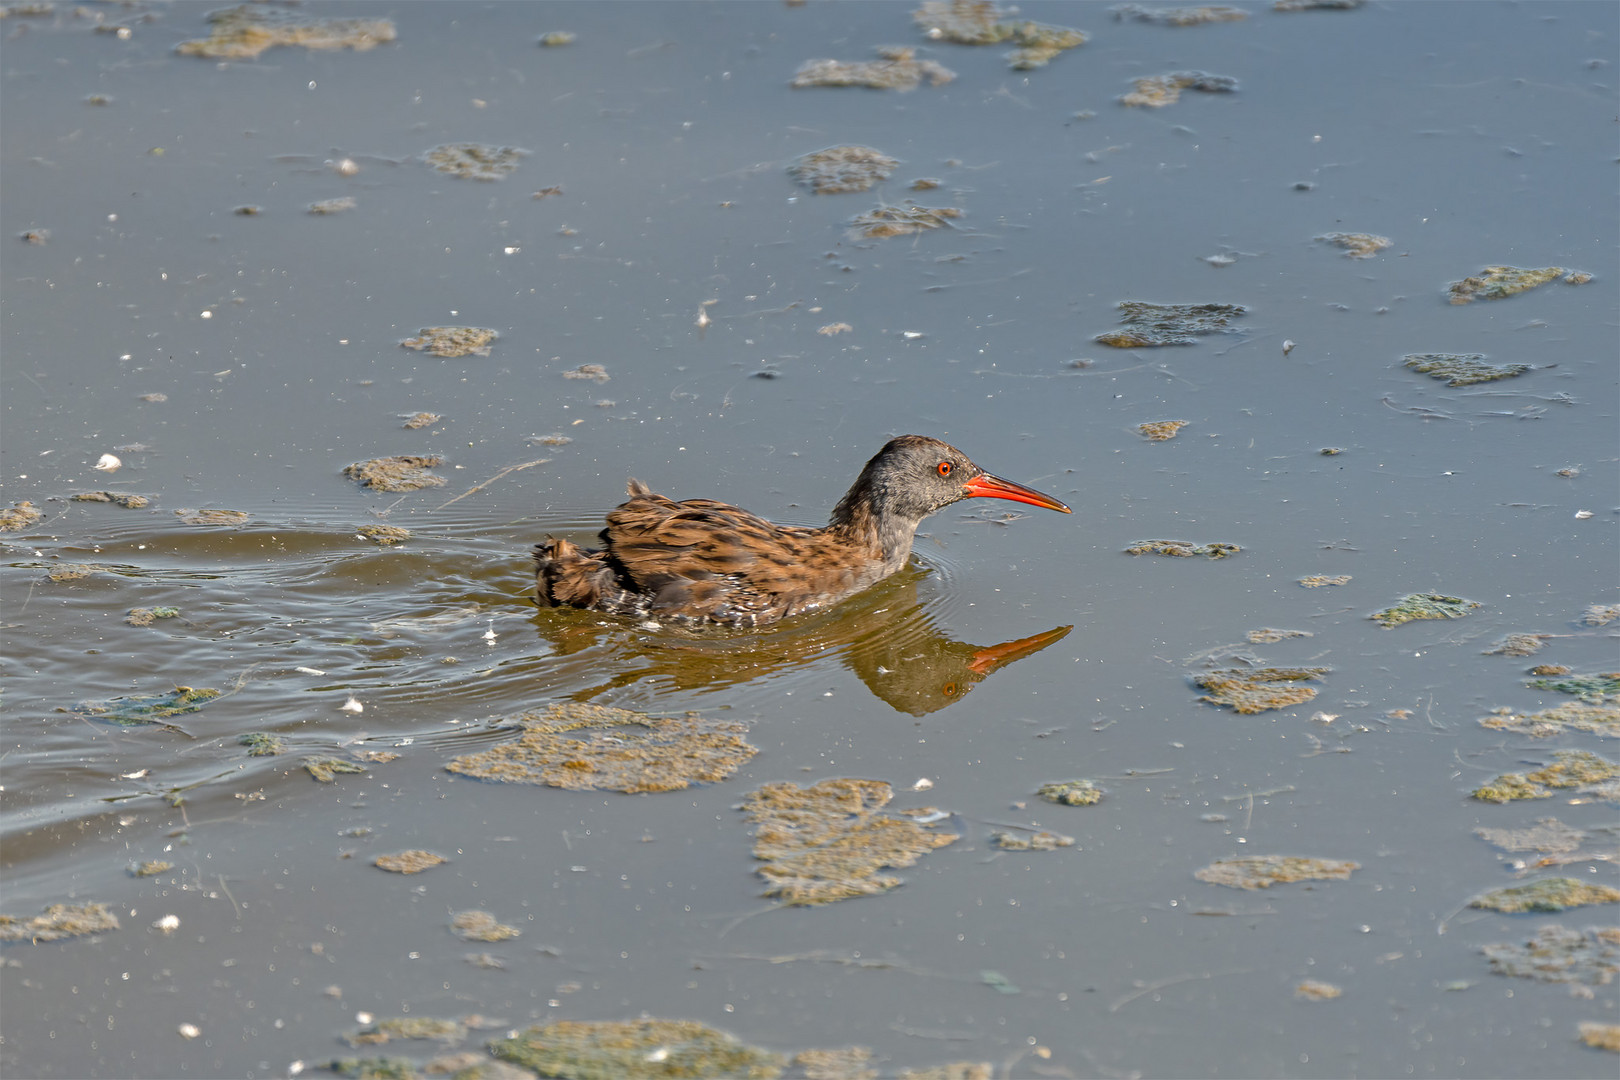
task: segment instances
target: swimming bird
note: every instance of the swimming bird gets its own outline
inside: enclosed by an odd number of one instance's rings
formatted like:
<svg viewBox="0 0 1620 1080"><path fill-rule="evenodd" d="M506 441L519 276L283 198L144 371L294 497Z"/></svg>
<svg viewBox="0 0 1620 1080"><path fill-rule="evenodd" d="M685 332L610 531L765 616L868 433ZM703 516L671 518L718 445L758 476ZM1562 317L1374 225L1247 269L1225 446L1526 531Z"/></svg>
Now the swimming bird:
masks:
<svg viewBox="0 0 1620 1080"><path fill-rule="evenodd" d="M738 507L708 499L672 501L631 478L626 501L608 514L599 549L583 549L565 539L549 537L534 548L538 603L548 607L568 606L610 613L744 628L765 626L787 617L826 608L898 571L908 561L917 527L925 517L957 501L973 497L1002 498L1071 514L1070 508L1049 495L987 473L956 448L927 436L905 435L890 440L867 464L834 510L827 526L819 528L774 524Z"/></svg>

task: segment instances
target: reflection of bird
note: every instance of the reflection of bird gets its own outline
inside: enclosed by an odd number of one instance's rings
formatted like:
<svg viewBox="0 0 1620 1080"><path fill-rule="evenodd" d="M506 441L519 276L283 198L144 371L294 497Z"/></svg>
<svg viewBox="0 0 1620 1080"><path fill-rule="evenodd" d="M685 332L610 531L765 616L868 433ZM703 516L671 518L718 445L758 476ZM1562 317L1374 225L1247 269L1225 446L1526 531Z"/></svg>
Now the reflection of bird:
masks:
<svg viewBox="0 0 1620 1080"><path fill-rule="evenodd" d="M1034 654L1068 635L1073 626L1060 626L1044 633L992 646L979 646L947 639L924 620L919 626L896 627L896 633L885 634L851 650L848 663L872 693L898 711L921 717L960 700L979 682L1001 667Z"/></svg>
<svg viewBox="0 0 1620 1080"><path fill-rule="evenodd" d="M864 468L823 528L775 525L737 507L711 500L671 501L631 479L628 500L608 515L600 550L583 550L566 540L550 538L535 549L538 600L546 606L571 606L616 614L647 615L742 627L764 626L784 617L826 607L896 572L907 563L918 524L929 514L966 497L993 497L1023 502L1068 513L1071 509L1052 497L985 472L955 448L932 438L910 435L892 439Z"/></svg>

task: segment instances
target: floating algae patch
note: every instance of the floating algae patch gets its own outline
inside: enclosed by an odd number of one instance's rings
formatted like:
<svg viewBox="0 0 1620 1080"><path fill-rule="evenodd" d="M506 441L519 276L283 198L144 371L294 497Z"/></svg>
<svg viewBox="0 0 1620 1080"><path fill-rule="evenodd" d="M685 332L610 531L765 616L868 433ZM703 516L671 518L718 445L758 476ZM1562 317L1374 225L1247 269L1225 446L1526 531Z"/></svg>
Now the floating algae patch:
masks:
<svg viewBox="0 0 1620 1080"><path fill-rule="evenodd" d="M1273 9L1279 12L1293 12L1313 10L1352 10L1363 5L1366 0L1274 0Z"/></svg>
<svg viewBox="0 0 1620 1080"><path fill-rule="evenodd" d="M1553 737L1571 731L1580 731L1607 737L1620 737L1620 706L1612 704L1590 704L1583 702L1572 702L1533 713L1514 713L1506 707L1478 720L1480 724L1489 729L1510 731L1539 738Z"/></svg>
<svg viewBox="0 0 1620 1080"><path fill-rule="evenodd" d="M1105 794L1104 790L1093 781L1088 779L1076 779L1043 784L1036 792L1037 796L1055 803L1074 806L1085 806L1094 805L1101 801Z"/></svg>
<svg viewBox="0 0 1620 1080"><path fill-rule="evenodd" d="M1269 856L1249 856L1220 860L1195 872L1196 879L1209 883L1250 890L1268 888L1274 884L1313 880L1347 879L1352 871L1360 868L1358 863L1350 861L1273 855Z"/></svg>
<svg viewBox="0 0 1620 1080"><path fill-rule="evenodd" d="M456 358L470 355L489 356L493 343L500 337L495 329L460 326L441 326L420 329L417 336L400 341L401 346L445 358Z"/></svg>
<svg viewBox="0 0 1620 1080"><path fill-rule="evenodd" d="M362 487L384 492L404 492L445 485L446 479L425 471L441 464L442 458L435 455L423 456L407 455L378 458L352 464L343 468L344 475L359 482Z"/></svg>
<svg viewBox="0 0 1620 1080"><path fill-rule="evenodd" d="M371 524L356 528L356 534L380 546L389 546L404 542L410 538L411 534L409 530L398 526Z"/></svg>
<svg viewBox="0 0 1620 1080"><path fill-rule="evenodd" d="M604 365L594 363L585 363L576 368L561 372L562 376L567 379L593 381L599 383L610 381L611 377Z"/></svg>
<svg viewBox="0 0 1620 1080"><path fill-rule="evenodd" d="M0 531L19 531L43 520L44 514L33 506L32 501L22 500L9 507L0 510Z"/></svg>
<svg viewBox="0 0 1620 1080"><path fill-rule="evenodd" d="M342 213L356 208L359 202L353 197L345 196L314 202L307 207L307 213L318 216L324 216Z"/></svg>
<svg viewBox="0 0 1620 1080"><path fill-rule="evenodd" d="M1163 441L1175 438L1181 428L1187 426L1190 422L1182 420L1167 420L1138 424L1138 430L1148 439L1152 441Z"/></svg>
<svg viewBox="0 0 1620 1080"><path fill-rule="evenodd" d="M1134 107L1162 108L1178 101L1182 90L1189 89L1213 93L1229 93L1238 90L1238 82L1235 78L1198 71L1183 71L1134 79L1132 91L1118 98L1121 104Z"/></svg>
<svg viewBox="0 0 1620 1080"><path fill-rule="evenodd" d="M1620 1053L1620 1024L1591 1021L1581 1021L1578 1025L1579 1039L1588 1047Z"/></svg>
<svg viewBox="0 0 1620 1080"><path fill-rule="evenodd" d="M1216 22L1239 21L1248 18L1248 13L1240 9L1223 6L1210 6L1171 8L1148 8L1132 2L1111 8L1115 18L1120 21L1131 20L1180 27Z"/></svg>
<svg viewBox="0 0 1620 1080"><path fill-rule="evenodd" d="M873 148L854 145L832 147L804 155L789 166L790 175L817 193L841 193L866 191L889 177L898 166L899 161Z"/></svg>
<svg viewBox="0 0 1620 1080"><path fill-rule="evenodd" d="M609 707L569 703L551 705L542 713L524 713L514 719L526 729L520 737L480 753L455 758L445 766L449 771L481 779L544 785L574 790L606 790L641 793L681 790L696 782L713 783L725 780L758 751L744 739L745 724L705 719L695 712L679 717L660 717Z"/></svg>
<svg viewBox="0 0 1620 1080"><path fill-rule="evenodd" d="M1307 680L1319 679L1331 669L1325 668L1256 668L1252 669L1223 669L1191 676L1192 683L1209 692L1198 699L1218 705L1230 705L1239 714L1253 714L1268 710L1285 708L1311 701L1319 693L1316 688L1295 684Z"/></svg>
<svg viewBox="0 0 1620 1080"><path fill-rule="evenodd" d="M379 855L374 860L374 865L383 870L407 875L421 872L439 865L447 861L444 857L422 849L412 849L396 853Z"/></svg>
<svg viewBox="0 0 1620 1080"><path fill-rule="evenodd" d="M140 878L155 876L165 873L174 868L173 862L162 860L149 860L131 865L128 869L130 876Z"/></svg>
<svg viewBox="0 0 1620 1080"><path fill-rule="evenodd" d="M1555 818L1543 818L1527 829L1475 828L1475 834L1501 850L1514 853L1535 852L1546 854L1565 854L1578 850L1586 832L1561 822Z"/></svg>
<svg viewBox="0 0 1620 1080"><path fill-rule="evenodd" d="M1526 775L1529 781L1556 789L1585 787L1620 777L1620 765L1589 751L1581 750L1563 750L1555 752L1555 762Z"/></svg>
<svg viewBox="0 0 1620 1080"><path fill-rule="evenodd" d="M205 702L220 696L220 691L208 688L181 687L162 694L149 696L118 697L101 702L92 702L77 704L61 710L119 726L131 727L155 724L178 731L174 726L164 723L168 718L198 711Z"/></svg>
<svg viewBox="0 0 1620 1080"><path fill-rule="evenodd" d="M1037 831L1029 833L1018 833L1007 831L996 831L991 834L991 840L998 847L1006 850L1035 851L1048 851L1063 847L1074 846L1075 838L1047 831Z"/></svg>
<svg viewBox="0 0 1620 1080"><path fill-rule="evenodd" d="M943 227L948 221L963 216L964 211L954 207L941 207L935 208L911 205L903 207L881 206L865 212L853 219L851 224L856 236L875 239L915 234Z"/></svg>
<svg viewBox="0 0 1620 1080"><path fill-rule="evenodd" d="M1386 627L1393 627L1413 620L1461 618L1482 605L1478 602L1435 593L1420 593L1407 595L1396 605L1371 614L1369 618L1379 622Z"/></svg>
<svg viewBox="0 0 1620 1080"><path fill-rule="evenodd" d="M1151 554L1172 557L1190 557L1202 555L1212 559L1224 558L1242 551L1238 545L1221 542L1213 542L1206 544L1197 544L1190 541L1162 539L1152 539L1136 542L1124 549L1125 553L1133 555Z"/></svg>
<svg viewBox="0 0 1620 1080"><path fill-rule="evenodd" d="M1353 580L1351 575L1328 576L1324 575L1311 575L1298 579L1300 585L1309 588L1344 585Z"/></svg>
<svg viewBox="0 0 1620 1080"><path fill-rule="evenodd" d="M1582 624L1590 626L1603 626L1620 618L1620 605L1611 605L1591 604L1582 613Z"/></svg>
<svg viewBox="0 0 1620 1080"><path fill-rule="evenodd" d="M1567 284L1584 284L1591 280L1590 273L1558 267L1528 269L1505 266L1487 266L1480 274L1449 284L1450 303L1457 305L1469 303L1476 299L1500 299L1531 289L1561 278Z"/></svg>
<svg viewBox="0 0 1620 1080"><path fill-rule="evenodd" d="M60 584L84 579L103 572L104 568L93 564L69 563L60 563L51 567L46 576L49 581Z"/></svg>
<svg viewBox="0 0 1620 1080"><path fill-rule="evenodd" d="M1317 980L1304 980L1294 988L1295 997L1301 1000L1314 1001L1324 1001L1338 998L1342 993L1341 988L1332 984Z"/></svg>
<svg viewBox="0 0 1620 1080"><path fill-rule="evenodd" d="M1542 634L1514 633L1505 636L1491 647L1483 652L1484 655L1503 655L1517 657L1524 657L1532 655L1542 649L1550 635Z"/></svg>
<svg viewBox="0 0 1620 1080"><path fill-rule="evenodd" d="M1532 679L1527 685L1534 688L1555 691L1574 696L1589 704L1609 704L1620 703L1620 671L1582 675L1565 675L1558 677Z"/></svg>
<svg viewBox="0 0 1620 1080"><path fill-rule="evenodd" d="M815 59L807 61L798 69L790 85L795 88L861 86L877 89L915 90L925 77L932 86L944 85L954 79L956 74L933 60L917 60L912 48L891 46L877 49L880 59L871 61L842 61L830 59Z"/></svg>
<svg viewBox="0 0 1620 1080"><path fill-rule="evenodd" d="M1566 877L1543 879L1527 884L1492 890L1470 901L1468 907L1506 913L1557 912L1576 907L1599 904L1620 903L1620 890L1609 886L1593 884Z"/></svg>
<svg viewBox="0 0 1620 1080"><path fill-rule="evenodd" d="M147 507L150 503L149 497L137 494L104 491L76 492L71 498L75 501L110 503L128 509L138 509Z"/></svg>
<svg viewBox="0 0 1620 1080"><path fill-rule="evenodd" d="M1330 232L1314 238L1319 241L1331 244L1344 249L1346 257L1362 259L1371 258L1379 251L1391 247L1393 243L1390 239L1372 234L1358 233Z"/></svg>
<svg viewBox="0 0 1620 1080"><path fill-rule="evenodd" d="M354 1046L383 1044L395 1040L435 1040L448 1044L459 1042L467 1036L467 1026L463 1021L426 1017L394 1017L381 1019L346 1036L348 1042Z"/></svg>
<svg viewBox="0 0 1620 1080"><path fill-rule="evenodd" d="M883 892L902 884L901 878L877 871L913 865L923 854L958 840L959 835L934 831L930 826L947 815L930 815L927 823L883 811L894 794L889 784L876 780L830 779L804 789L790 782L770 783L747 795L741 807L755 825L753 855L767 863L757 871L769 883L765 895L796 905L819 904Z"/></svg>
<svg viewBox="0 0 1620 1080"><path fill-rule="evenodd" d="M1485 354L1426 353L1406 355L1403 366L1443 381L1449 386L1462 386L1515 377L1531 370L1531 366L1526 364L1508 364L1496 365L1485 363Z"/></svg>
<svg viewBox="0 0 1620 1080"><path fill-rule="evenodd" d="M403 428L413 430L431 426L437 423L444 417L440 414L425 411L421 411L404 417Z"/></svg>
<svg viewBox="0 0 1620 1080"><path fill-rule="evenodd" d="M877 1080L879 1072L870 1066L872 1051L867 1047L852 1046L838 1049L816 1049L801 1051L794 1056L793 1064L803 1071L806 1080Z"/></svg>
<svg viewBox="0 0 1620 1080"><path fill-rule="evenodd" d="M250 515L245 512L227 509L205 509L184 508L173 511L185 524L203 526L232 526L244 524L250 519Z"/></svg>
<svg viewBox="0 0 1620 1080"><path fill-rule="evenodd" d="M121 924L106 904L93 902L84 904L53 904L44 913L29 918L0 914L0 941L28 941L34 943L53 941L69 937L90 935L118 929Z"/></svg>
<svg viewBox="0 0 1620 1080"><path fill-rule="evenodd" d="M653 1080L678 1077L751 1078L766 1080L779 1076L785 1063L783 1056L742 1043L725 1033L694 1021L644 1019L633 1021L564 1021L528 1028L513 1037L492 1042L489 1049L496 1058L518 1065L545 1077L565 1077L571 1080Z"/></svg>
<svg viewBox="0 0 1620 1080"><path fill-rule="evenodd" d="M454 914L451 921L451 931L464 940L491 942L506 940L520 936L522 930L499 922L492 913L480 910L469 910Z"/></svg>
<svg viewBox="0 0 1620 1080"><path fill-rule="evenodd" d="M963 1061L919 1069L902 1069L898 1075L898 1080L991 1080L995 1075L995 1070L992 1064L983 1062L967 1062Z"/></svg>
<svg viewBox="0 0 1620 1080"><path fill-rule="evenodd" d="M362 774L366 772L364 767L351 761L328 756L310 756L303 759L302 764L314 780L323 783L333 783L338 774Z"/></svg>
<svg viewBox="0 0 1620 1080"><path fill-rule="evenodd" d="M288 748L285 739L275 734L263 731L244 733L238 737L238 744L247 747L249 756L274 756L283 753Z"/></svg>
<svg viewBox="0 0 1620 1080"><path fill-rule="evenodd" d="M396 39L395 23L388 19L301 19L285 12L267 9L257 4L245 5L208 14L211 31L209 38L182 42L174 49L178 54L214 59L252 59L275 46L297 46L321 50L350 49L364 51Z"/></svg>
<svg viewBox="0 0 1620 1080"><path fill-rule="evenodd" d="M1084 44L1089 39L1084 32L1070 28L1005 17L1010 13L999 8L989 0L926 0L913 14L913 19L929 38L970 45L1009 43L1018 46L1005 56L1013 70L1029 70L1042 67L1061 52Z"/></svg>
<svg viewBox="0 0 1620 1080"><path fill-rule="evenodd" d="M574 43L577 39L577 34L569 31L552 31L540 35L536 42L543 47L557 47L564 46Z"/></svg>
<svg viewBox="0 0 1620 1080"><path fill-rule="evenodd" d="M1620 971L1620 927L1588 928L1585 932L1551 924L1539 929L1533 937L1522 946L1508 943L1488 944L1481 949L1496 974L1552 983L1577 983L1594 986L1609 985Z"/></svg>
<svg viewBox="0 0 1620 1080"><path fill-rule="evenodd" d="M419 1080L423 1075L416 1062L408 1058L378 1057L332 1059L326 1066L328 1071L351 1080Z"/></svg>
<svg viewBox="0 0 1620 1080"><path fill-rule="evenodd" d="M1265 628L1251 631L1245 634L1246 640L1252 644L1272 644L1289 639L1314 636L1312 632L1288 629Z"/></svg>
<svg viewBox="0 0 1620 1080"><path fill-rule="evenodd" d="M1134 301L1122 301L1116 307L1122 312L1121 329L1099 335L1094 339L1099 343L1118 348L1151 347L1195 344L1197 336L1219 333L1239 333L1242 328L1232 325L1233 321L1247 313L1247 307L1231 304L1165 305Z"/></svg>
<svg viewBox="0 0 1620 1080"><path fill-rule="evenodd" d="M130 609L125 618L128 624L139 627L151 627L158 619L177 618L180 614L180 609L170 606L165 607L138 607Z"/></svg>
<svg viewBox="0 0 1620 1080"><path fill-rule="evenodd" d="M423 160L437 171L456 177L488 182L501 180L515 170L529 151L521 148L470 143L456 143L437 146L422 154Z"/></svg>

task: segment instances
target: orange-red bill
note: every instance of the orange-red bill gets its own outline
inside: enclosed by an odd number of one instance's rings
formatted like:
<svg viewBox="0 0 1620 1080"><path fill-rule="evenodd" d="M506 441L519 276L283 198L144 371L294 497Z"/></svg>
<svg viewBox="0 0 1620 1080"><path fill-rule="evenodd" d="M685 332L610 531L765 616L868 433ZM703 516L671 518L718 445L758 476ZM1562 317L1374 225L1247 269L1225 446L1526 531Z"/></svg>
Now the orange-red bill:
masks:
<svg viewBox="0 0 1620 1080"><path fill-rule="evenodd" d="M1068 506L1050 496L1025 486L988 474L983 474L966 483L965 488L969 496L999 498L1026 503L1066 513L1073 513Z"/></svg>

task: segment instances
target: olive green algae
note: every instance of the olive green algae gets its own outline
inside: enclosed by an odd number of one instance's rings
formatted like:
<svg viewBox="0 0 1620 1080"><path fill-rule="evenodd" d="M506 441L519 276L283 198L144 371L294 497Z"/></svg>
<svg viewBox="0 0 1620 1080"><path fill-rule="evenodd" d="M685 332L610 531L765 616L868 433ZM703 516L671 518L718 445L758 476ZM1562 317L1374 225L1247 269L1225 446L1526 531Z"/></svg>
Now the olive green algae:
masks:
<svg viewBox="0 0 1620 1080"><path fill-rule="evenodd" d="M1476 299L1502 299L1538 287L1552 281L1561 279L1567 284L1577 285L1589 282L1593 276L1583 271L1554 267L1527 269L1503 265L1486 267L1481 273L1450 284L1448 288L1450 302L1454 305L1467 304Z"/></svg>
<svg viewBox="0 0 1620 1080"><path fill-rule="evenodd" d="M790 85L795 88L863 86L874 89L915 90L926 77L931 86L939 86L954 80L956 74L933 60L917 60L913 49L906 47L884 47L877 50L880 59L869 61L842 61L830 59L808 60L798 69Z"/></svg>
<svg viewBox="0 0 1620 1080"><path fill-rule="evenodd" d="M119 921L107 904L92 902L83 904L60 903L49 906L42 915L23 917L0 914L0 941L26 941L34 943L48 942L70 937L83 936L119 929Z"/></svg>
<svg viewBox="0 0 1620 1080"><path fill-rule="evenodd" d="M24 500L0 510L0 531L19 531L39 522L45 516L30 501Z"/></svg>
<svg viewBox="0 0 1620 1080"><path fill-rule="evenodd" d="M1242 551L1238 545L1224 542L1215 542L1200 544L1190 541L1166 539L1150 539L1136 542L1124 549L1125 553L1133 555L1150 554L1171 557L1192 557L1201 555L1213 559L1225 558Z"/></svg>
<svg viewBox="0 0 1620 1080"><path fill-rule="evenodd" d="M1590 883L1566 877L1543 879L1522 885L1492 890L1471 900L1468 907L1511 914L1535 912L1558 912L1574 907L1602 904L1620 903L1620 890L1610 886Z"/></svg>
<svg viewBox="0 0 1620 1080"><path fill-rule="evenodd" d="M163 723L169 718L198 711L207 702L220 696L220 690L181 686L160 695L119 697L105 701L81 703L63 710L104 722L127 727L147 725L172 726Z"/></svg>
<svg viewBox="0 0 1620 1080"><path fill-rule="evenodd" d="M1443 381L1449 386L1463 386L1515 377L1531 370L1531 365L1518 363L1494 365L1485 363L1485 354L1426 353L1407 355L1404 360L1405 367Z"/></svg>
<svg viewBox="0 0 1620 1080"><path fill-rule="evenodd" d="M500 181L514 171L531 152L522 148L471 143L452 143L433 147L422 155L424 161L437 171L458 178L486 182Z"/></svg>
<svg viewBox="0 0 1620 1080"><path fill-rule="evenodd" d="M1395 605L1372 614L1368 617L1386 627L1393 627L1414 620L1462 618L1482 605L1478 602L1436 593L1415 593L1405 597Z"/></svg>
<svg viewBox="0 0 1620 1080"><path fill-rule="evenodd" d="M528 1028L511 1038L491 1042L490 1050L497 1058L519 1065L545 1077L564 1077L570 1080L655 1080L678 1077L771 1079L780 1075L786 1060L780 1055L745 1044L727 1034L694 1021L647 1019L631 1021L564 1021Z"/></svg>
<svg viewBox="0 0 1620 1080"><path fill-rule="evenodd" d="M1285 708L1311 701L1319 693L1316 688L1297 684L1307 680L1317 680L1329 672L1329 668L1255 668L1251 669L1223 669L1190 676L1192 683L1209 692L1198 699L1213 704L1231 706L1238 714L1254 714L1268 710Z"/></svg>
<svg viewBox="0 0 1620 1080"><path fill-rule="evenodd" d="M1533 679L1527 684L1534 688L1555 691L1573 696L1588 704L1620 704L1620 672L1605 672L1585 675L1568 674L1559 676Z"/></svg>
<svg viewBox="0 0 1620 1080"><path fill-rule="evenodd" d="M1090 779L1074 779L1043 784L1036 792L1037 796L1048 801L1064 805L1079 806L1095 805L1102 800L1107 792Z"/></svg>
<svg viewBox="0 0 1620 1080"><path fill-rule="evenodd" d="M1620 765L1589 751L1581 750L1561 750L1554 753L1554 762L1528 774L1506 773L1470 793L1474 799L1500 803L1528 799L1549 798L1555 790L1572 789L1590 793L1601 793L1608 782L1620 777Z"/></svg>
<svg viewBox="0 0 1620 1080"><path fill-rule="evenodd" d="M1368 233L1331 232L1317 236L1316 240L1334 245L1343 249L1346 257L1361 259L1372 258L1378 251L1392 247L1393 241L1388 238Z"/></svg>
<svg viewBox="0 0 1620 1080"><path fill-rule="evenodd" d="M1201 71L1183 71L1134 79L1132 90L1119 98L1121 104L1133 107L1161 108L1179 101L1182 90L1189 89L1211 93L1232 93L1238 89L1238 81L1234 78Z"/></svg>
<svg viewBox="0 0 1620 1080"><path fill-rule="evenodd" d="M570 703L552 705L542 712L521 714L514 720L525 729L520 737L479 753L457 757L445 767L451 772L486 780L544 785L574 790L592 789L639 793L680 790L698 782L716 783L729 777L758 750L745 740L746 724L708 720L695 713L661 718L623 709Z"/></svg>
<svg viewBox="0 0 1620 1080"><path fill-rule="evenodd" d="M493 344L500 337L495 329L464 326L438 326L420 329L416 336L401 341L400 346L444 358L457 358L470 355L485 357L490 355Z"/></svg>
<svg viewBox="0 0 1620 1080"><path fill-rule="evenodd" d="M770 783L746 795L741 808L755 826L753 854L766 863L757 872L769 882L765 895L792 905L811 905L882 893L903 883L897 876L880 874L879 870L908 867L928 852L959 840L958 834L935 831L936 814L917 811L928 823L884 810L894 795L890 786L879 780L829 779L804 789L790 782Z"/></svg>
<svg viewBox="0 0 1620 1080"><path fill-rule="evenodd" d="M844 145L831 147L800 156L789 168L790 175L819 194L858 192L866 191L889 177L898 166L900 161L870 147L855 145Z"/></svg>
<svg viewBox="0 0 1620 1080"><path fill-rule="evenodd" d="M389 19L305 19L255 4L245 4L237 7L210 13L207 17L212 29L209 38L184 41L175 48L177 54L212 59L254 59L268 49L279 46L297 46L318 50L348 49L362 51L396 40L395 24Z"/></svg>
<svg viewBox="0 0 1620 1080"><path fill-rule="evenodd" d="M442 464L442 458L436 455L402 455L374 459L350 464L343 469L344 475L358 482L362 487L383 492L404 492L445 485L446 479L425 471Z"/></svg>
<svg viewBox="0 0 1620 1080"><path fill-rule="evenodd" d="M334 757L317 755L304 758L301 764L314 780L323 783L334 783L338 774L362 774L367 771L364 767L354 762Z"/></svg>
<svg viewBox="0 0 1620 1080"><path fill-rule="evenodd" d="M1195 305L1187 304L1158 304L1136 301L1122 301L1116 305L1121 314L1121 329L1098 335L1095 339L1098 343L1117 348L1154 347L1195 344L1198 336L1237 333L1243 329L1233 323L1249 310L1241 305L1216 303Z"/></svg>
<svg viewBox="0 0 1620 1080"><path fill-rule="evenodd" d="M1542 927L1523 945L1508 943L1487 944L1481 948L1494 973L1510 977L1529 978L1540 982L1605 986L1613 982L1620 969L1620 927L1589 928L1582 931L1551 924Z"/></svg>
<svg viewBox="0 0 1620 1080"><path fill-rule="evenodd" d="M1013 70L1030 70L1044 66L1060 53L1087 43L1088 36L1081 30L1004 17L1010 14L988 0L926 0L913 13L913 20L931 40L944 40L967 45L987 45L1011 42L1018 47L1005 56Z"/></svg>
<svg viewBox="0 0 1620 1080"><path fill-rule="evenodd" d="M1361 866L1351 861L1291 856L1269 855L1265 856L1248 856L1219 860L1195 872L1196 879L1209 883L1249 890L1268 888L1275 884L1314 880L1346 879Z"/></svg>
<svg viewBox="0 0 1620 1080"><path fill-rule="evenodd" d="M1574 730L1606 737L1620 737L1620 704L1592 704L1577 701L1530 713L1516 713L1504 707L1479 720L1480 725L1489 729L1510 731L1538 738L1554 737Z"/></svg>

